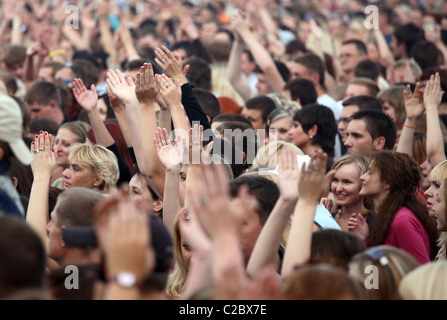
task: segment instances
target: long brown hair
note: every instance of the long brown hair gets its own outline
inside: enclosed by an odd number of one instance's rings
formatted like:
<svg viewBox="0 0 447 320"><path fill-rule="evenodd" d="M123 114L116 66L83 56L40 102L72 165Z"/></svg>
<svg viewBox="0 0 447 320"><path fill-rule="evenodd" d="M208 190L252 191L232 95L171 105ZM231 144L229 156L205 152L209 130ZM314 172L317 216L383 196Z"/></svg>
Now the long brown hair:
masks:
<svg viewBox="0 0 447 320"><path fill-rule="evenodd" d="M382 150L373 154L373 165L380 173L380 179L390 185L390 190L388 195L378 208L378 214L371 235L371 245L379 245L384 244L390 229L391 224L396 214L401 207L407 207L418 219L422 223L430 238L431 258L434 258L437 251L436 247L437 233L435 222L429 215L427 207L417 196L420 180L420 172L417 164L413 158L406 154L387 150Z"/></svg>

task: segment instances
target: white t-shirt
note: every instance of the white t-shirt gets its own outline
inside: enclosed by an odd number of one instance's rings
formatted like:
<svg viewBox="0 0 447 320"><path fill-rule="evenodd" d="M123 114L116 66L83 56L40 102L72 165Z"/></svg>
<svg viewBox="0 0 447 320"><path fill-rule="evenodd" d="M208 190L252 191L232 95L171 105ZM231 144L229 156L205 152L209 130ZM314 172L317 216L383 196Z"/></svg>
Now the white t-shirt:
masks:
<svg viewBox="0 0 447 320"><path fill-rule="evenodd" d="M333 111L335 119L338 120L339 120L342 108L344 107L340 104L330 96L327 94L323 94L317 98L317 103L321 104L328 107Z"/></svg>

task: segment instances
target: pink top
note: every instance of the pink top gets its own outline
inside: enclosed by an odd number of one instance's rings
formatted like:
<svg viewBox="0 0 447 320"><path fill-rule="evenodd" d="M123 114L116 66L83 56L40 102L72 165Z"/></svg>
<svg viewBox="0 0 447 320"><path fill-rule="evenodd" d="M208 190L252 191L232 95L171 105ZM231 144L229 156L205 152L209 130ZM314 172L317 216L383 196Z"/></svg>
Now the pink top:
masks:
<svg viewBox="0 0 447 320"><path fill-rule="evenodd" d="M408 208L402 207L397 212L393 220L388 234L384 244L397 247L407 252L413 256L422 264L430 262L430 241L428 233L421 222L419 220Z"/></svg>

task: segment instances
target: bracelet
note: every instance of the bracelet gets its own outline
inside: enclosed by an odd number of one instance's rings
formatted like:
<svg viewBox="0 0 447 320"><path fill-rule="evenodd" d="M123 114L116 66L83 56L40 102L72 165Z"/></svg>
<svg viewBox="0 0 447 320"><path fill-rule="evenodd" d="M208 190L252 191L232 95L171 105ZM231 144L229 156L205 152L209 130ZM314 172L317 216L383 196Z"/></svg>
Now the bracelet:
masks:
<svg viewBox="0 0 447 320"><path fill-rule="evenodd" d="M418 128L415 126L413 126L405 124L403 126L408 128L416 130Z"/></svg>
<svg viewBox="0 0 447 320"><path fill-rule="evenodd" d="M48 56L50 58L55 57L53 56L61 55L66 53L66 50L64 49L58 49L60 50L55 50L49 53Z"/></svg>

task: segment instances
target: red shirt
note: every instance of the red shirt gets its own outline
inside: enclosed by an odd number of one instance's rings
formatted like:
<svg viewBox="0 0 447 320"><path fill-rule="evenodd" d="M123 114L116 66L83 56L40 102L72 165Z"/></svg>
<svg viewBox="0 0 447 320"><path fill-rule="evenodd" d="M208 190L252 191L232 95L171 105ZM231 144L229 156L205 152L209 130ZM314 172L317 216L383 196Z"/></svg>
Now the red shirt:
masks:
<svg viewBox="0 0 447 320"><path fill-rule="evenodd" d="M402 207L396 214L391 224L390 230L384 244L397 247L407 252L413 256L422 264L430 262L430 255L431 251L429 234L416 216L406 207Z"/></svg>

